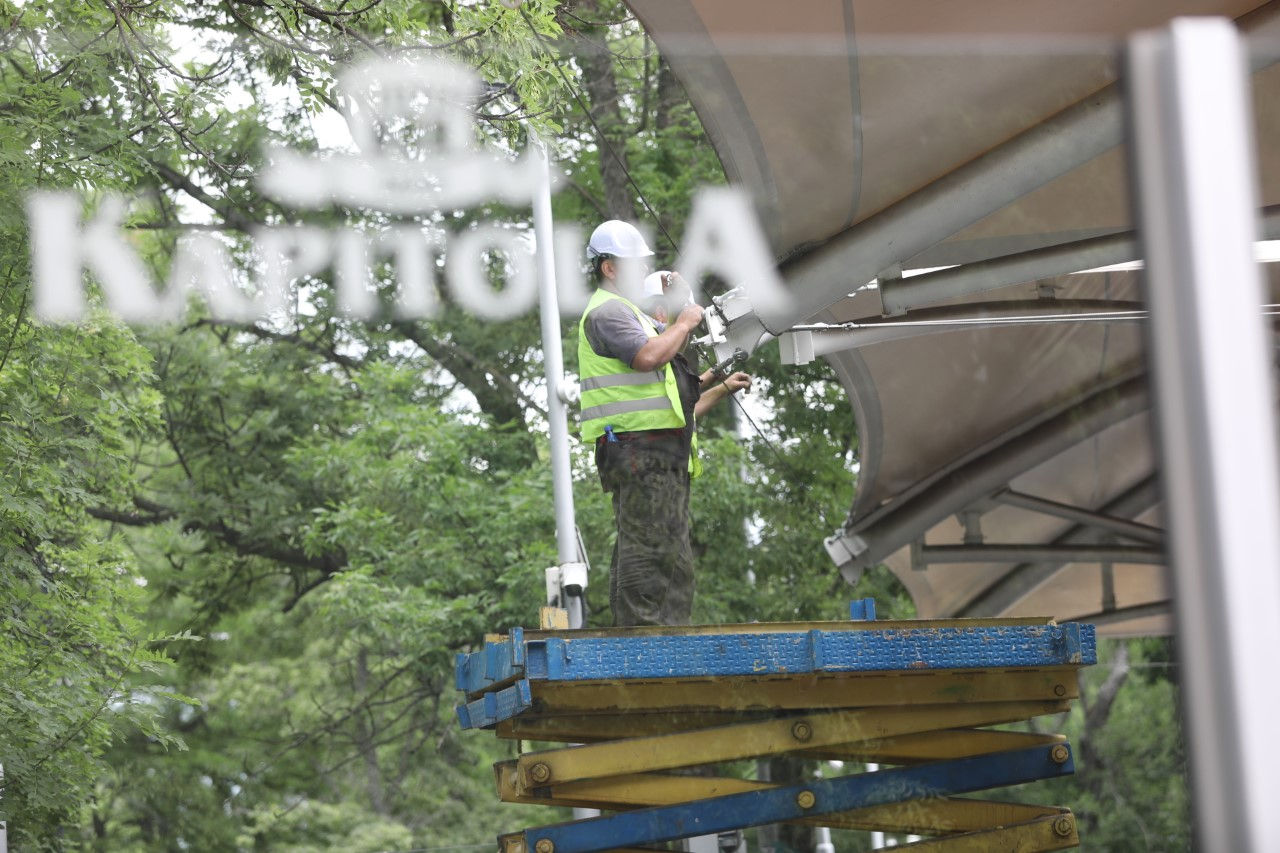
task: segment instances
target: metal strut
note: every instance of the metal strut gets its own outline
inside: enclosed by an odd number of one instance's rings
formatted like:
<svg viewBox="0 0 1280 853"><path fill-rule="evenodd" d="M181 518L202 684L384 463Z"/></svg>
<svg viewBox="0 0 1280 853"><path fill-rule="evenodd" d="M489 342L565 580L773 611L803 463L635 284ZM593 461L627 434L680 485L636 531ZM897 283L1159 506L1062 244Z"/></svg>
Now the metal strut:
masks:
<svg viewBox="0 0 1280 853"><path fill-rule="evenodd" d="M870 807L971 792L1071 774L1075 768L1067 745L1039 747L976 757L749 791L676 805L639 810L587 820L536 828L499 837L501 853L589 853L771 823L850 812ZM1075 834L1074 821L1066 815L1064 840Z"/></svg>

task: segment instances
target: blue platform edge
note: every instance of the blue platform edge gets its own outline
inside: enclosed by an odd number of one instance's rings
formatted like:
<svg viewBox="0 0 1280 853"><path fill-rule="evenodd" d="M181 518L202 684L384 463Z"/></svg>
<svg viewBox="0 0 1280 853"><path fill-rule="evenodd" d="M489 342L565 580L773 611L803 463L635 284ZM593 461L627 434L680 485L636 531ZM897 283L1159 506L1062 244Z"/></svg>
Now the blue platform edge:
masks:
<svg viewBox="0 0 1280 853"><path fill-rule="evenodd" d="M1095 631L1092 625L1073 623L1063 625L974 627L970 628L903 628L783 633L571 638L555 637L526 643L524 677L533 680L570 681L782 675L886 671L905 671L1085 665L1096 663Z"/></svg>
<svg viewBox="0 0 1280 853"><path fill-rule="evenodd" d="M483 650L458 656L455 668L456 687L471 695L520 678L564 681L778 675L790 674L1090 665L1096 663L1096 628L1081 622L1058 625L871 629L855 631L824 631L572 638L558 637L525 641L519 628L501 642L488 642Z"/></svg>
<svg viewBox="0 0 1280 853"><path fill-rule="evenodd" d="M531 687L528 680L522 679L508 687L485 694L476 700L458 705L456 710L460 725L464 729L493 727L500 721L512 718L522 713L532 705Z"/></svg>
<svg viewBox="0 0 1280 853"><path fill-rule="evenodd" d="M477 692L491 685L508 681L523 674L525 648L523 628L512 628L508 636L501 642L487 642L482 650L474 653L458 653L455 659L455 689L469 693Z"/></svg>
<svg viewBox="0 0 1280 853"><path fill-rule="evenodd" d="M485 694L458 707L463 728L490 726L521 712L530 705L514 702L512 688L522 684L527 694L530 681L574 682L843 673L1077 666L1096 664L1096 633L1093 625L1079 623L1057 625L871 629L855 631L810 630L805 632L565 638L561 636L527 642L518 628L500 642L491 642L478 652L458 656L455 675L458 688L470 695ZM484 706L488 696L496 694L507 697L496 705Z"/></svg>
<svg viewBox="0 0 1280 853"><path fill-rule="evenodd" d="M540 841L551 842L556 853L594 853L619 847L657 842L903 801L965 793L1072 774L1075 766L1070 751L1065 762L1053 761L1051 747L1039 746L1017 750L881 771L724 796L688 803L637 810L604 817L528 829L522 833L527 850L534 850ZM803 808L796 799L803 790L813 795L811 807Z"/></svg>

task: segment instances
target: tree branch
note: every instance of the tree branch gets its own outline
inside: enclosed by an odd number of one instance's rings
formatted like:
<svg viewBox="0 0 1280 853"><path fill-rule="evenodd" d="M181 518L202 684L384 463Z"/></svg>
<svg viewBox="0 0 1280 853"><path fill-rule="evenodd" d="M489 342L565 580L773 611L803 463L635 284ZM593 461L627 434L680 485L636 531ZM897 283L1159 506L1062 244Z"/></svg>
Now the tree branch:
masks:
<svg viewBox="0 0 1280 853"><path fill-rule="evenodd" d="M345 554L338 552L313 558L301 549L252 540L240 531L219 520L208 522L189 520L183 524L183 532L209 532L232 547L241 556L260 556L288 565L322 572L327 578L344 568L347 562Z"/></svg>
<svg viewBox="0 0 1280 853"><path fill-rule="evenodd" d="M488 386L499 386L508 392L525 407L546 417L546 410L521 390L517 384L497 368L488 365L468 350L451 341L422 334L422 330L412 323L403 322L395 324L395 329L454 374L475 395L478 383ZM481 400L481 408L489 410ZM481 395L477 394L478 401Z"/></svg>
<svg viewBox="0 0 1280 853"><path fill-rule="evenodd" d="M106 507L90 507L86 510L90 516L102 520L130 526L148 526L164 522L174 518L174 514L135 513L131 512L114 510Z"/></svg>
<svg viewBox="0 0 1280 853"><path fill-rule="evenodd" d="M309 583L297 589L292 597L285 603L281 609L281 613L289 613L301 600L305 595L317 588L330 579L334 573L327 573L315 579Z"/></svg>
<svg viewBox="0 0 1280 853"><path fill-rule="evenodd" d="M226 202L217 198L185 176L166 164L156 160L146 160L162 179L175 189L180 189L221 216L227 224L247 234L259 225Z"/></svg>
<svg viewBox="0 0 1280 853"><path fill-rule="evenodd" d="M310 556L302 549L256 540L220 520L210 521L186 520L183 524L183 532L203 532L211 534L242 556L256 556L270 559L288 566L320 572L322 576L300 589L284 607L284 613L295 607L301 597L327 580L347 565L346 555L340 551L315 557ZM141 497L134 497L134 504L144 512L132 512L103 507L91 507L86 510L93 518L133 526L146 526L180 518L177 511Z"/></svg>
<svg viewBox="0 0 1280 853"><path fill-rule="evenodd" d="M194 322L191 327L206 326L215 328L219 326L251 334L260 339L291 344L324 357L328 360L348 370L355 370L365 366L363 361L337 352L332 346L326 346L318 340L308 340L299 333L281 333L250 323L243 324L222 322L217 322L207 318L202 318Z"/></svg>

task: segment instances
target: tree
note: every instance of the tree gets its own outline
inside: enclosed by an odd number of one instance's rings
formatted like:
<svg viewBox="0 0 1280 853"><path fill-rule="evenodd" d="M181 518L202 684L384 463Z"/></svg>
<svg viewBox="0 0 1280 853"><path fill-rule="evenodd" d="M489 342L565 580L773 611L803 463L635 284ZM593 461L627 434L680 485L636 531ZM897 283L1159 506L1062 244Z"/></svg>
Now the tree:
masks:
<svg viewBox="0 0 1280 853"><path fill-rule="evenodd" d="M474 111L484 145L512 151L532 132L549 137L569 180L554 202L558 219L586 225L615 214L652 224L660 263L670 267L694 188L724 176L678 83L621 2L407 3L323 4L290 0L190 4L161 0L150 4L39 2L4 6L7 65L0 65L4 207L0 207L0 416L15 427L0 432L11 471L0 492L0 601L15 628L0 640L0 719L6 731L4 812L20 849L166 850L183 844L210 849L378 850L485 843L497 830L564 816L497 804L488 765L517 748L456 728L451 655L477 647L486 632L535 623L544 567L555 563L538 330L534 317L484 324L447 302L436 319L405 319L387 311L364 323L340 313L329 271L297 282L290 316L253 323L217 322L197 303L179 328L131 330L100 314L72 329L33 323L24 199L33 188L83 189L88 212L111 190L130 196L128 239L157 279L170 268L180 234L211 231L243 270L252 266L250 233L300 216L262 194L255 179L269 144L316 152L329 144L314 123L340 103L337 68L368 53L397 57L440 52L477 67L487 85ZM870 573L852 592L831 571L819 540L844 520L858 449L839 386L823 364L784 370L769 349L750 364L770 405L754 407L744 440L729 406L703 423L708 473L694 493L700 622L842 618L848 598L874 594L886 615L910 615L909 601L887 574ZM362 209L312 211L305 222L383 230L404 223L458 232L481 220L528 232L529 211L497 204L403 219ZM606 623L602 564L610 549L610 514L585 447L574 450L577 510L594 571L592 624ZM1126 714L1131 680L1117 693L1104 733ZM393 285L390 269L377 268L384 295ZM577 330L565 324L571 370ZM176 60L169 43L182 38L186 59Z"/></svg>
<svg viewBox="0 0 1280 853"><path fill-rule="evenodd" d="M0 141L3 162L0 264L0 451L6 461L6 476L0 480L0 605L8 629L0 637L0 728L4 733L5 794L0 800L0 819L7 818L16 850L54 845L57 828L74 825L102 770L101 754L121 732L131 730L162 749L173 742L155 722L157 708L171 695L156 678L164 662L139 614L143 573L121 542L90 515L101 504L127 506L134 457L159 427L160 398L150 386L152 357L128 330L99 313L75 330L32 323L23 202L28 190L88 184L103 191L129 183L110 163L85 157L59 131L74 125L87 145L101 147L119 143L121 133L88 105L82 92L107 90L112 72L91 50L62 62L47 42L24 41L32 27L52 26L54 14L34 3L21 10L7 5L6 60L0 76L5 125ZM66 10L65 23L78 29L104 26L102 13L78 6ZM132 678L149 672L148 687L132 688Z"/></svg>

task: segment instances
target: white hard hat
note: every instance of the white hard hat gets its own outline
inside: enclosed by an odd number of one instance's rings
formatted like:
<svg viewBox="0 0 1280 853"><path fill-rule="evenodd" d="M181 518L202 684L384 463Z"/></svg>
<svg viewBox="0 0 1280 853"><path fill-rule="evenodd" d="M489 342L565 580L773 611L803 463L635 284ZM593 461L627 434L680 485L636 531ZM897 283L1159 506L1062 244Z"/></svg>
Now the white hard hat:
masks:
<svg viewBox="0 0 1280 853"><path fill-rule="evenodd" d="M664 281L670 272L666 270L662 270L650 274L644 279L642 291L642 297L645 298L665 295Z"/></svg>
<svg viewBox="0 0 1280 853"><path fill-rule="evenodd" d="M599 225L593 232L588 243L587 255L590 260L604 255L621 258L635 258L652 256L654 252L650 250L638 229L629 223L621 220L608 220Z"/></svg>

